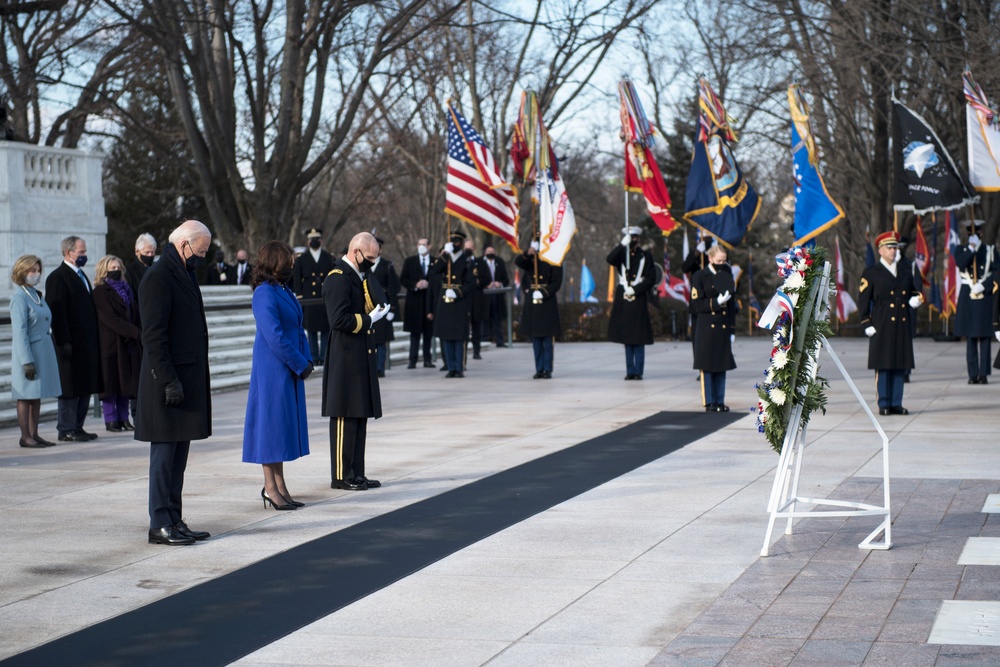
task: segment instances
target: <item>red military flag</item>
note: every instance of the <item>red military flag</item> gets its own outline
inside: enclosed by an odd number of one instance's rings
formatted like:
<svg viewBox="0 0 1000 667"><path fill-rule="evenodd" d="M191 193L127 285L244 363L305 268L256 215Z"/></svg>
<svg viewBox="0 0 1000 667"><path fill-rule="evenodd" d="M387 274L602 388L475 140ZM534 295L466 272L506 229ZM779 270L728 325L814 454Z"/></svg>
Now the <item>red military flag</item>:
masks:
<svg viewBox="0 0 1000 667"><path fill-rule="evenodd" d="M619 85L621 104L621 137L625 145L625 190L632 192L641 192L646 202L647 210L656 225L667 235L679 226L670 213L671 201L669 193L652 151L656 131L645 114L632 83L625 79Z"/></svg>
<svg viewBox="0 0 1000 667"><path fill-rule="evenodd" d="M931 260L933 253L928 244L924 233L922 229L922 220L919 215L916 220L915 233L915 263L921 277L922 288L929 286L928 273L932 264Z"/></svg>

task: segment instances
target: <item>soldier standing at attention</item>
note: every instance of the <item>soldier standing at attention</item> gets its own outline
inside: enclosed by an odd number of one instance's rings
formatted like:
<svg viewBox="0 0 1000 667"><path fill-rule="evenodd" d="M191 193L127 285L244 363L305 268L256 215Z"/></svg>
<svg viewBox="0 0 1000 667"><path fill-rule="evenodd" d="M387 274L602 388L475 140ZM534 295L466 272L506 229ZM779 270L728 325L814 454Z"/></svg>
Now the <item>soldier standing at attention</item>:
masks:
<svg viewBox="0 0 1000 667"><path fill-rule="evenodd" d="M990 364L993 329L992 322L992 299L986 288L991 285L990 276L996 268L994 248L981 242L984 220L968 220L964 223L969 229L967 243L952 245L951 249L960 273L961 284L957 302L954 334L966 337L968 384L987 384L987 376L991 374Z"/></svg>
<svg viewBox="0 0 1000 667"><path fill-rule="evenodd" d="M464 252L465 232L452 230L450 239L430 270L430 275L437 278L438 286L435 293L434 318L434 334L442 340L445 364L448 371L445 378L464 378L464 350L468 332L471 300L475 284L474 263Z"/></svg>
<svg viewBox="0 0 1000 667"><path fill-rule="evenodd" d="M532 379L551 379L554 359L554 338L561 335L561 327L557 297L563 278L563 270L561 266L552 265L538 259L537 254L539 250L539 236L537 232L527 251L515 258L515 265L522 270L521 287L524 292L524 305L519 325L520 333L532 341L536 371Z"/></svg>
<svg viewBox="0 0 1000 667"><path fill-rule="evenodd" d="M322 230L312 227L307 233L307 251L296 259L293 268L292 289L298 299L322 299L322 288L325 277L334 267L334 259L331 254L322 249ZM319 366L324 363L326 348L329 337L329 329L326 312L323 304L303 306L303 327L306 332L313 364Z"/></svg>
<svg viewBox="0 0 1000 667"><path fill-rule="evenodd" d="M636 225L622 229L624 236L619 244L607 255L607 262L613 267L617 280L608 329L608 340L624 344L626 363L626 380L642 380L644 369L645 345L653 345L653 331L648 309L647 294L655 283L655 272L652 254L647 250L640 247L642 229Z"/></svg>

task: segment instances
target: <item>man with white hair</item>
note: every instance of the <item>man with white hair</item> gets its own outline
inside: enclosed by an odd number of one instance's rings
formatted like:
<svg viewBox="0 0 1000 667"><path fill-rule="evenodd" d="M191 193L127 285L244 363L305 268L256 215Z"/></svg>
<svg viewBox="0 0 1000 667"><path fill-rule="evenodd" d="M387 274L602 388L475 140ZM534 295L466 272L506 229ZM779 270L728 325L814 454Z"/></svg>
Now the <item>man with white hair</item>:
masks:
<svg viewBox="0 0 1000 667"><path fill-rule="evenodd" d="M186 545L208 538L210 533L190 530L183 519L182 496L184 477L191 441L208 438L211 434L211 404L208 353L208 333L202 298L195 271L204 261L211 244L211 233L202 222L187 220L171 233L160 260L147 270L140 286L139 298L143 353L137 401L135 440L150 442L149 506L150 526L147 539L151 544Z"/></svg>
<svg viewBox="0 0 1000 667"><path fill-rule="evenodd" d="M143 233L136 238L134 251L136 258L126 267L125 278L131 289L133 294L138 298L140 282L147 269L153 264L157 248L157 243L154 237L148 233Z"/></svg>

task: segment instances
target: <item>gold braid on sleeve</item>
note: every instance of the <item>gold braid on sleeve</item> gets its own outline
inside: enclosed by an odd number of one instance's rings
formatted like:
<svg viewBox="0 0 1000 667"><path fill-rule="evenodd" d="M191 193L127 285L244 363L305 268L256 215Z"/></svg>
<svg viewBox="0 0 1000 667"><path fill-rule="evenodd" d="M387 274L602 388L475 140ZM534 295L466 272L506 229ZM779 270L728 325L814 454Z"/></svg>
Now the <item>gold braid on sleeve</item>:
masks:
<svg viewBox="0 0 1000 667"><path fill-rule="evenodd" d="M375 306L372 300L369 290L368 284L368 280L366 278L363 282L363 288L365 300L365 313L370 314L374 310Z"/></svg>

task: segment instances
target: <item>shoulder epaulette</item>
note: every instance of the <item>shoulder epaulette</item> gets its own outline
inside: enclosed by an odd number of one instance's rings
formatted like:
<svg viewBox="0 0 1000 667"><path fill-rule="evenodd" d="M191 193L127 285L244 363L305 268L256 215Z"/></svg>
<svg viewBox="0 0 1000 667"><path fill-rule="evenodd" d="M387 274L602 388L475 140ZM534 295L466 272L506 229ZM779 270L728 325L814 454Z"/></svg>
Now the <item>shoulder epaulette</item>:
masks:
<svg viewBox="0 0 1000 667"><path fill-rule="evenodd" d="M328 273L328 275L339 274L343 274L342 270L338 268L335 268Z"/></svg>

